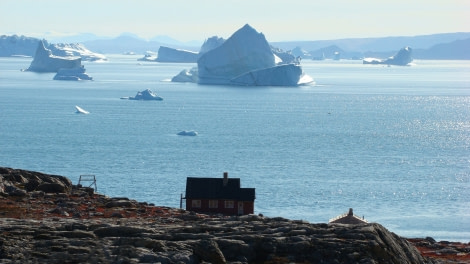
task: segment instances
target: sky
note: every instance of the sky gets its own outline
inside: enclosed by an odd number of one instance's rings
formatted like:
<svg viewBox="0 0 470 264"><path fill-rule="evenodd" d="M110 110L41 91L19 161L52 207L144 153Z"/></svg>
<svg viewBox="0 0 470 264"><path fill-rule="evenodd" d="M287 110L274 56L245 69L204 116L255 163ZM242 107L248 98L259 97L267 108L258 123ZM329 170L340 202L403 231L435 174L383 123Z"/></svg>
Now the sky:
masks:
<svg viewBox="0 0 470 264"><path fill-rule="evenodd" d="M89 33L105 37L115 37L125 32L132 33L147 39L157 36L168 36L183 42L196 40L201 41L213 36L227 38L238 29L248 23L258 31L263 33L270 42L281 41L322 40L349 38L428 35L437 33L470 32L470 0L245 0L88 0L0 0L0 35L22 35L47 39L62 36Z"/></svg>

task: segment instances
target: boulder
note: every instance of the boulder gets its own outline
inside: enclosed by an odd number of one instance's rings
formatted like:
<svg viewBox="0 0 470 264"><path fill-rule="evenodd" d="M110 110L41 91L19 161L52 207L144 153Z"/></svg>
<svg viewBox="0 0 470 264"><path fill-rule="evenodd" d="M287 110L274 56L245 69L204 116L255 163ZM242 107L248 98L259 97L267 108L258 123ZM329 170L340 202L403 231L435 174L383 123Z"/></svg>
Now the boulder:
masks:
<svg viewBox="0 0 470 264"><path fill-rule="evenodd" d="M72 188L72 182L67 178L63 176L53 175L37 172L18 169L4 168L0 168L0 182L5 186L22 186L24 190L28 192L37 191L49 192L58 193L69 193Z"/></svg>

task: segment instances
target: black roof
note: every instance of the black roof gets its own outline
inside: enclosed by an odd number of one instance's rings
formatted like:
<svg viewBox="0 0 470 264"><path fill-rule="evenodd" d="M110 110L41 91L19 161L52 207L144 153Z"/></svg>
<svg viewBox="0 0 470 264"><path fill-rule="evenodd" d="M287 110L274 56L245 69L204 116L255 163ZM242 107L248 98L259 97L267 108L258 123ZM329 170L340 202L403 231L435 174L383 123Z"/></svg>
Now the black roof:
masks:
<svg viewBox="0 0 470 264"><path fill-rule="evenodd" d="M186 199L225 199L230 200L251 201L255 201L255 188L240 188L240 178L227 178L227 183L224 187L224 178L204 178L188 177L186 187Z"/></svg>

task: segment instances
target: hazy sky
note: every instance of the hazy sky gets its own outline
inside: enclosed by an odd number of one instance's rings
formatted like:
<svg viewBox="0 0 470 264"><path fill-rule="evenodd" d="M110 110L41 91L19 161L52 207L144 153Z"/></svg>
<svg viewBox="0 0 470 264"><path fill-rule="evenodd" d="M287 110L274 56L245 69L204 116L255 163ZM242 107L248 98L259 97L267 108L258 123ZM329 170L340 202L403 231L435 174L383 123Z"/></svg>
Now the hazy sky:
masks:
<svg viewBox="0 0 470 264"><path fill-rule="evenodd" d="M132 32L145 39L160 35L166 35L181 41L202 40L215 35L226 38L247 23L260 32L264 33L268 41L305 40L314 40L365 37L406 36L452 32L470 32L470 0L250 0L244 1L224 0L43 0L0 0L0 34L10 35L14 34L45 38L60 34L92 33L101 36L117 36L124 32Z"/></svg>

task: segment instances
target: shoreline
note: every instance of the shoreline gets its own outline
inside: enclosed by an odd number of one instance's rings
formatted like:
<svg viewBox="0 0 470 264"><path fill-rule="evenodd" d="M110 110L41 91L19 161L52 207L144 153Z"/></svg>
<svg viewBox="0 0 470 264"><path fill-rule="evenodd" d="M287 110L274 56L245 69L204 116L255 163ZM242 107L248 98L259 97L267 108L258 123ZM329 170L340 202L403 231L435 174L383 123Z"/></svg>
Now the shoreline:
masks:
<svg viewBox="0 0 470 264"><path fill-rule="evenodd" d="M293 226L303 226L307 225L330 230L336 230L349 225L340 225L341 227L324 223L310 223L298 220L292 220L280 218L267 218L255 215L239 216L228 216L199 214L181 209L159 206L122 197L109 197L94 192L93 188L72 185L69 179L62 176L46 175L41 173L5 168L0 168L0 212L1 230L4 234L9 232L7 227L21 225L28 229L45 224L49 226L70 224L91 226L101 224L120 226L133 226L144 227L154 224L167 227L182 228L181 225L194 225L194 223L216 222L222 226L235 222L243 221L276 224L288 222ZM436 241L431 237L423 238L401 238L415 247L421 256L429 261L425 263L470 263L470 243L443 241ZM47 180L52 178L55 182L50 182L44 185L38 184L33 191L27 191L32 188L30 181L24 181L29 177L37 177ZM347 231L340 232L351 232L359 228L383 228L379 224L374 223L357 226L344 227ZM60 182L66 182L62 186ZM4 244L2 239L0 246Z"/></svg>

